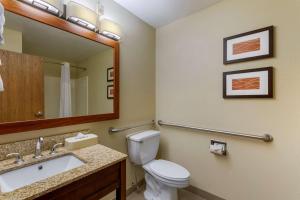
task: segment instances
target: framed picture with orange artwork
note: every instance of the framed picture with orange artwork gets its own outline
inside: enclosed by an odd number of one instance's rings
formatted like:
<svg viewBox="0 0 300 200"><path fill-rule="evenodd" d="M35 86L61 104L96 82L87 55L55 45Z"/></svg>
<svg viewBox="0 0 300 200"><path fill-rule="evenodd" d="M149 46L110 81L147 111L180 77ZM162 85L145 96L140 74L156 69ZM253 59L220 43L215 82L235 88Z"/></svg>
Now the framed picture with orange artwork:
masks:
<svg viewBox="0 0 300 200"><path fill-rule="evenodd" d="M274 57L274 52L273 48L274 48L273 42L274 38L274 29L273 25L268 27L264 28L229 37L223 39L223 63L228 64L242 62L255 60L260 59Z"/></svg>
<svg viewBox="0 0 300 200"><path fill-rule="evenodd" d="M243 70L237 71L223 72L223 98L273 98L273 67L264 67L266 68L262 68Z"/></svg>

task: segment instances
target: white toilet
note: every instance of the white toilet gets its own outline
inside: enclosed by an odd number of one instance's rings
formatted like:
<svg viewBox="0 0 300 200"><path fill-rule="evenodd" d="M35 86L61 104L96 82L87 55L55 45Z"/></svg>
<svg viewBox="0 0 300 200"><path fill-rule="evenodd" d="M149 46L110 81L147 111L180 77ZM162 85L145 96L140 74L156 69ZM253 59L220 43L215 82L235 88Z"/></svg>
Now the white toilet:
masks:
<svg viewBox="0 0 300 200"><path fill-rule="evenodd" d="M144 196L146 200L178 200L177 191L178 188L184 188L189 185L189 181L190 173L183 167L175 163L169 161L163 160L155 160L158 151L160 139L160 131L150 130L128 136L128 145L129 157L132 162L137 165L142 165L145 171L146 189Z"/></svg>

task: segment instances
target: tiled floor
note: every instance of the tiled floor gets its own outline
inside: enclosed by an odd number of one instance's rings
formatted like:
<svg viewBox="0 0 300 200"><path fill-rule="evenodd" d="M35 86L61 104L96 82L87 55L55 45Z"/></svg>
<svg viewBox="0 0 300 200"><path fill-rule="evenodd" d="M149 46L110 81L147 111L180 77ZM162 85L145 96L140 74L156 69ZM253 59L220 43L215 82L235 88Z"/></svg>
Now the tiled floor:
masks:
<svg viewBox="0 0 300 200"><path fill-rule="evenodd" d="M179 193L179 200L206 200L196 195L185 190L180 190ZM128 196L127 200L144 200L143 193L144 192L137 193L139 192L135 192L133 193L129 196Z"/></svg>

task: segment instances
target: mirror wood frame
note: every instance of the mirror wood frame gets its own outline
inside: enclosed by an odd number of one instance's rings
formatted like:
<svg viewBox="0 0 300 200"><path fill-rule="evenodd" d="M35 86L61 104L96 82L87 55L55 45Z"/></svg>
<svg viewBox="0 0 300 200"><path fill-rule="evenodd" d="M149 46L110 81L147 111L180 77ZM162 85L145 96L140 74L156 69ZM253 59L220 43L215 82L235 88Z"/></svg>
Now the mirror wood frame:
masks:
<svg viewBox="0 0 300 200"><path fill-rule="evenodd" d="M113 60L115 77L114 80L114 92L113 113L94 115L82 116L65 118L45 119L29 121L14 122L4 123L0 124L0 135L13 133L30 131L50 128L80 124L87 123L110 120L119 119L119 72L120 74L119 59L120 51L119 42L108 38L87 29L81 27L66 20L53 15L16 0L0 0L6 11L12 12L13 13L56 28L65 31L99 43L113 48L114 56L114 62Z"/></svg>

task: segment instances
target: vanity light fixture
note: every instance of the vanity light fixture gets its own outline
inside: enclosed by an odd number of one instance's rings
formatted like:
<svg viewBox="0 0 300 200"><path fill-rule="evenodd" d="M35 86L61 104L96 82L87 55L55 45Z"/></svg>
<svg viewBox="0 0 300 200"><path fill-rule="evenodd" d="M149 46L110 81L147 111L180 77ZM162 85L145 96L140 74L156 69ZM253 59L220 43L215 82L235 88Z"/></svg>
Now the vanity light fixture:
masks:
<svg viewBox="0 0 300 200"><path fill-rule="evenodd" d="M120 40L121 38L121 30L120 26L116 23L110 20L106 19L102 19L100 25L100 34L101 34L112 39L116 40Z"/></svg>
<svg viewBox="0 0 300 200"><path fill-rule="evenodd" d="M89 8L85 7L85 6L73 1L69 1L66 6L66 12L67 20L68 20L79 25L83 27L91 30L96 31L96 26L98 17L97 13L93 10Z"/></svg>
<svg viewBox="0 0 300 200"><path fill-rule="evenodd" d="M48 12L55 15L60 16L63 14L63 7L62 0L18 0L24 2L35 7Z"/></svg>

